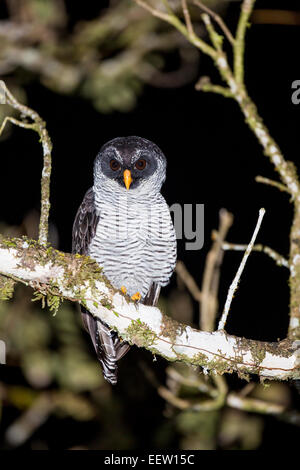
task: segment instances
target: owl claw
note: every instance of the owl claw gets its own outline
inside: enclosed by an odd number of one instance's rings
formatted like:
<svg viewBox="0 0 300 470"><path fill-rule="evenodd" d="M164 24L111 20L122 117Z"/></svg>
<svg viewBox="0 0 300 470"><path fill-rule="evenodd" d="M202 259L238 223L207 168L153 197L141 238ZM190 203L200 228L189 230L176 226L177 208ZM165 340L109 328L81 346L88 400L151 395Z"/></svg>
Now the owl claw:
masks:
<svg viewBox="0 0 300 470"><path fill-rule="evenodd" d="M120 289L122 293L126 295L127 291L126 287L125 286L121 286L121 289Z"/></svg>
<svg viewBox="0 0 300 470"><path fill-rule="evenodd" d="M131 299L135 301L139 301L141 298L141 294L138 292L135 293L135 294L131 296Z"/></svg>

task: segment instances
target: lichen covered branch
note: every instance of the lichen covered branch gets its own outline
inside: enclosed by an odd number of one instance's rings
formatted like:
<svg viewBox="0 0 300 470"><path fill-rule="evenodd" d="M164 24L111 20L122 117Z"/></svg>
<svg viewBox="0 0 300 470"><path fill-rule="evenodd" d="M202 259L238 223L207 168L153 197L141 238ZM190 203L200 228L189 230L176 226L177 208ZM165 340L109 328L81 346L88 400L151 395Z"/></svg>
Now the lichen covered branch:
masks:
<svg viewBox="0 0 300 470"><path fill-rule="evenodd" d="M246 30L251 13L252 13L255 2L255 0L243 0L241 7L241 12L237 27L236 36L233 49L234 49L234 73L236 80L237 84L243 84L244 80L244 63L245 41L245 36Z"/></svg>
<svg viewBox="0 0 300 470"><path fill-rule="evenodd" d="M44 247L30 239L8 239L0 238L0 271L2 275L27 282L37 293L36 298L50 299L50 305L57 305L60 300L65 299L81 303L96 317L105 322L125 340L140 347L144 347L154 354L162 356L169 361L179 361L204 368L219 374L236 372L242 377L246 377L250 374L257 374L262 378L266 378L282 380L300 378L300 343L287 340L271 343L249 340L228 335L223 331L207 332L199 331L173 320L164 314L157 308L134 303L120 292L115 290L101 273L101 269L96 262L87 257L62 253L49 247Z"/></svg>
<svg viewBox="0 0 300 470"><path fill-rule="evenodd" d="M7 122L10 122L20 127L33 130L38 133L42 145L43 153L43 167L41 179L41 211L39 229L39 243L43 245L47 244L48 234L48 222L50 207L50 188L51 166L51 155L52 145L51 140L47 131L45 122L41 118L37 112L26 106L18 102L17 100L8 89L3 81L0 82L0 88L4 95L4 102L20 112L20 120L8 116L4 120L0 129L0 136ZM27 121L29 118L32 122Z"/></svg>

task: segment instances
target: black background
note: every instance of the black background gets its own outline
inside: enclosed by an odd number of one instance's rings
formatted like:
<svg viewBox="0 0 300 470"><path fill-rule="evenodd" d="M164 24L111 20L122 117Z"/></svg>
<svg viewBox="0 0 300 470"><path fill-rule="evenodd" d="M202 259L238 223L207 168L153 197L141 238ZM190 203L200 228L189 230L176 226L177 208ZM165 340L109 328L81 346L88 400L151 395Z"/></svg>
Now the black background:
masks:
<svg viewBox="0 0 300 470"><path fill-rule="evenodd" d="M163 191L168 203L205 203L205 243L201 252L185 251L183 242L179 242L178 258L183 260L190 271L200 283L206 253L210 246L210 232L218 225L218 212L223 206L234 214L235 220L228 237L229 242L247 243L251 238L260 207L265 207L266 213L257 242L267 244L287 257L292 209L288 195L273 188L256 183L253 178L258 174L275 179L278 177L254 136L248 128L236 103L223 97L195 91L193 83L180 89L158 89L147 86L133 111L125 114L101 115L94 110L90 103L79 98L57 95L44 88L36 81L29 84L27 89L29 105L45 119L54 144L51 195L51 220L58 228L61 250L70 251L73 218L85 192L92 183L92 167L95 156L102 144L115 136L138 135L154 141L161 147L168 159L168 172ZM247 34L246 67L246 82L248 90L271 133L279 145L286 159L294 161L299 168L299 139L300 107L291 103L292 82L300 77L298 49L300 26L252 25ZM273 341L285 338L288 324L289 296L287 270L276 266L272 260L260 253L253 253L249 259L232 306L227 326L228 333L260 340ZM19 224L30 209L39 207L40 190L41 152L36 136L31 132L15 128L11 138L1 143L0 219L10 224ZM151 420L153 427L163 408L162 400L149 391L151 406L146 407L127 391L121 381L113 393L124 394L127 412L133 426L142 426L141 421L147 422L148 435L141 431L141 445L151 437ZM266 427L264 449L276 445L288 448L296 441L298 429L268 417ZM241 259L241 253L229 252L225 255L221 279L220 306L224 302L229 285L235 274ZM100 12L96 2L79 3L68 1L68 8L72 21L82 18L91 18ZM133 381L140 381L133 365L140 352L134 351L125 358L120 368L120 375L131 373ZM215 84L220 79L209 58L201 56L199 75L209 75ZM257 1L257 8L296 8L295 2ZM239 2L234 2L228 9L226 20L233 31L239 11ZM236 379L231 377L232 387L240 386Z"/></svg>

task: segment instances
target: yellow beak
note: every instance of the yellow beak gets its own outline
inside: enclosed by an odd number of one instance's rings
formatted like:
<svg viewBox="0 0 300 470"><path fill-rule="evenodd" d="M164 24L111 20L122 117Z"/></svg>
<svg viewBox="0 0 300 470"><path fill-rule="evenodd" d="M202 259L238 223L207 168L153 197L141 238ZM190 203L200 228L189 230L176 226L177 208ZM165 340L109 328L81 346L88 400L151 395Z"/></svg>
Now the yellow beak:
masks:
<svg viewBox="0 0 300 470"><path fill-rule="evenodd" d="M131 184L133 180L132 179L130 170L126 169L123 174L123 179L127 190L129 190Z"/></svg>

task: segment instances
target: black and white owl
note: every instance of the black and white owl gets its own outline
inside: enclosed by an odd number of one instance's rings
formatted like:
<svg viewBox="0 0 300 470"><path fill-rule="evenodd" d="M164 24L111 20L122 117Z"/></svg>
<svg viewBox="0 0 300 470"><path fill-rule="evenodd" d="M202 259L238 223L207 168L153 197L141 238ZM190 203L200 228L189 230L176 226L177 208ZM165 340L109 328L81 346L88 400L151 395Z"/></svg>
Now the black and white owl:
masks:
<svg viewBox="0 0 300 470"><path fill-rule="evenodd" d="M157 145L143 138L131 136L115 138L102 147L94 162L94 185L87 192L78 210L73 226L72 249L73 253L85 254L96 260L103 269L103 273L114 287L130 295L134 301L153 306L157 303L161 287L168 283L176 264L176 237L168 206L160 191L166 176L166 158ZM129 345L118 337L117 333L111 330L106 324L95 318L86 310L82 309L83 322L91 337L106 380L113 384L117 383L117 361L129 350Z"/></svg>

